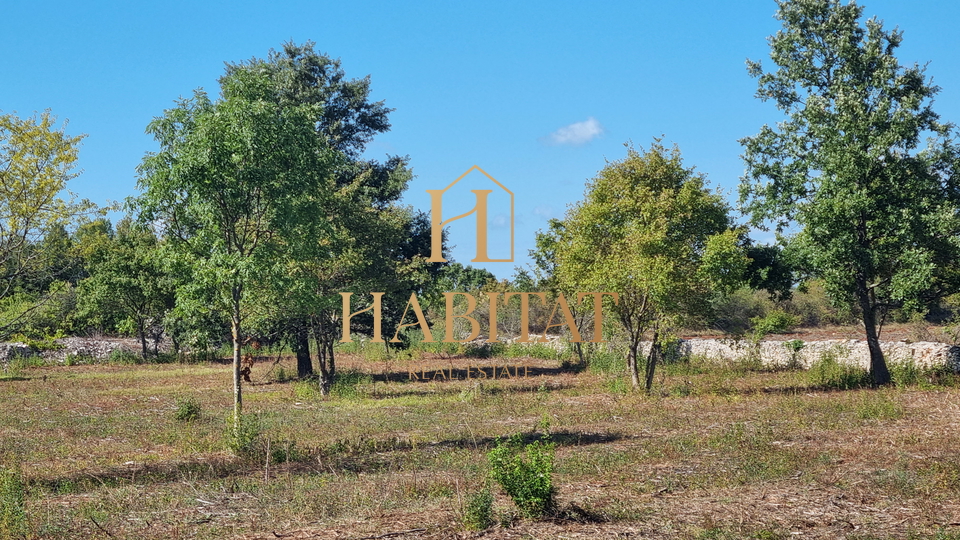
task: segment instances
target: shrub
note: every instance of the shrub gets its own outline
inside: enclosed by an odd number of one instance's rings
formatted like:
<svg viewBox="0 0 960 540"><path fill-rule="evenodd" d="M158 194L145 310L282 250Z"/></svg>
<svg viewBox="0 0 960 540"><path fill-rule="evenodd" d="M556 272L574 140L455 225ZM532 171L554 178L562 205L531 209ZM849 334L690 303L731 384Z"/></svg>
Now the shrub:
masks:
<svg viewBox="0 0 960 540"><path fill-rule="evenodd" d="M198 420L201 415L201 405L195 398L191 397L177 399L174 415L174 419L181 422L188 422Z"/></svg>
<svg viewBox="0 0 960 540"><path fill-rule="evenodd" d="M800 321L798 317L791 315L781 310L776 310L763 317L755 317L750 319L751 325L753 329L755 339L758 340L769 334L781 334L787 332L797 325Z"/></svg>
<svg viewBox="0 0 960 540"><path fill-rule="evenodd" d="M470 495L463 513L462 520L464 527L468 530L473 530L477 531L486 529L493 525L493 496L489 488L485 486L481 490Z"/></svg>
<svg viewBox="0 0 960 540"><path fill-rule="evenodd" d="M233 453L239 456L251 458L256 458L262 455L263 447L262 449L261 424L259 416L245 415L241 415L239 425L235 423L232 411L227 415L228 447Z"/></svg>
<svg viewBox="0 0 960 540"><path fill-rule="evenodd" d="M555 510L555 490L552 483L554 452L555 444L546 442L546 436L529 444L524 443L522 435L516 434L505 441L500 440L495 448L488 453L488 458L491 465L491 476L513 500L521 514L529 518L540 518Z"/></svg>

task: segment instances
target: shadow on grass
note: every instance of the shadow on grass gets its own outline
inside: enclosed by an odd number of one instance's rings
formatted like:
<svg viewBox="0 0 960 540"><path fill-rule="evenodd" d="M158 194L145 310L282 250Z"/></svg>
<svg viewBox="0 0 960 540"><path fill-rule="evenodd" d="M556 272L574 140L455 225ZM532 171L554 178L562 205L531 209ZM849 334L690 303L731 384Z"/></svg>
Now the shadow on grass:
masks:
<svg viewBox="0 0 960 540"><path fill-rule="evenodd" d="M490 382L500 380L518 380L557 376L566 373L575 373L571 369L534 366L526 366L522 364L503 364L499 365L473 366L467 368L450 366L430 369L409 370L374 373L370 374L371 379L378 382L448 382L461 381Z"/></svg>
<svg viewBox="0 0 960 540"><path fill-rule="evenodd" d="M415 465L419 460L417 452L426 451L431 454L437 449L473 449L484 452L496 446L500 437L463 437L419 444L405 439L381 439L363 438L351 441L338 441L323 448L299 449L295 459L271 464L272 473L315 474L330 474L334 475L387 472ZM28 478L28 483L32 488L57 494L71 494L91 492L103 488L114 488L122 486L217 480L251 476L262 477L264 470L264 455L241 457L216 456L217 458L117 466L95 471L81 471L51 478ZM549 434L547 439L559 446L580 446L613 442L624 438L619 434L558 431ZM525 433L522 440L527 443L543 439L540 433Z"/></svg>

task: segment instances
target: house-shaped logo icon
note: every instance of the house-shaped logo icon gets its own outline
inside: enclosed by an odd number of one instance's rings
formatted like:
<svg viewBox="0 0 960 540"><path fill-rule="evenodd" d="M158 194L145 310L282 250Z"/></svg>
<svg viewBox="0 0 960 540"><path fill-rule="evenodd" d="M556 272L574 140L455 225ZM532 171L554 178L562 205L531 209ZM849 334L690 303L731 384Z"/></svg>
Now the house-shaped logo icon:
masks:
<svg viewBox="0 0 960 540"><path fill-rule="evenodd" d="M456 220L475 214L476 218L477 249L475 258L470 262L512 262L514 258L514 193L478 166L473 166L442 190L425 190L431 197L431 255L428 262L446 262L442 252L443 227ZM461 180L475 170L481 173L509 195L510 207L510 257L506 259L491 259L488 255L488 196L494 191L490 189L479 189L469 190L475 195L476 204L470 211L443 221L442 215L442 200L444 193L454 186Z"/></svg>

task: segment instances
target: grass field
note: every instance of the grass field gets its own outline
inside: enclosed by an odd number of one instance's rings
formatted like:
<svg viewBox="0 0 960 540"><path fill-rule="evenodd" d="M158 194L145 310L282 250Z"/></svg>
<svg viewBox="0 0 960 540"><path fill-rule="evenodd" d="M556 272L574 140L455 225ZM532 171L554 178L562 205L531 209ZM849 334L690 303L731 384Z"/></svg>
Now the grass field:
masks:
<svg viewBox="0 0 960 540"><path fill-rule="evenodd" d="M258 364L244 394L248 426L238 441L226 428L231 402L230 370L226 364L165 365L27 366L0 383L0 537L25 538L685 538L693 539L776 538L960 538L960 387L951 375L913 375L910 385L880 389L835 390L814 372L765 372L712 366L698 361L665 367L654 397L628 391L627 382L612 371L562 372L553 361L526 359L504 361L528 366L530 377L401 383L411 369L445 369L497 364L498 360L433 359L434 364L372 363L345 355L339 365L350 372L330 397L320 397L310 383L278 380L295 369L293 359ZM468 501L489 482L488 454L499 436L549 437L556 445L553 480L559 501L555 517L539 520L521 519L512 501L494 483L493 526L477 533L462 526Z"/></svg>

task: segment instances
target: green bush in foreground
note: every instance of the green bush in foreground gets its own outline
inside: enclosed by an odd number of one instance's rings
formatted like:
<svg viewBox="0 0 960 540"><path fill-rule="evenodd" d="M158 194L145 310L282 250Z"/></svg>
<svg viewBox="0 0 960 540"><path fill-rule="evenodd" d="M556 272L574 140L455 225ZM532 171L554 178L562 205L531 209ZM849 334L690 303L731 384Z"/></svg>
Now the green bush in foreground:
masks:
<svg viewBox="0 0 960 540"><path fill-rule="evenodd" d="M469 495L462 519L464 527L468 530L473 530L477 531L486 529L493 525L494 521L492 508L493 502L493 496L489 488L485 486L481 490Z"/></svg>
<svg viewBox="0 0 960 540"><path fill-rule="evenodd" d="M191 397L177 399L176 405L177 407L174 413L174 419L181 422L187 422L197 420L201 417L201 405L195 398Z"/></svg>
<svg viewBox="0 0 960 540"><path fill-rule="evenodd" d="M505 441L499 441L496 447L487 454L491 467L491 475L512 499L524 517L536 519L549 514L555 509L555 490L552 483L552 479L555 444L546 442L546 436L529 444L524 443L522 435L516 434Z"/></svg>

